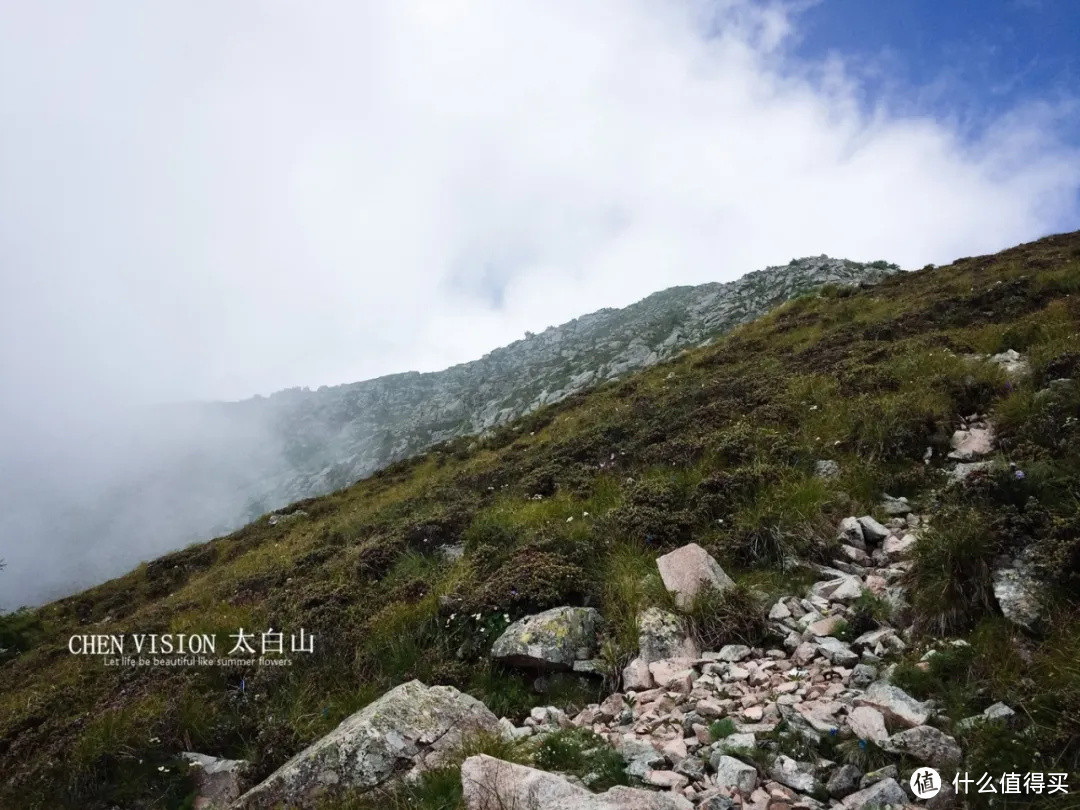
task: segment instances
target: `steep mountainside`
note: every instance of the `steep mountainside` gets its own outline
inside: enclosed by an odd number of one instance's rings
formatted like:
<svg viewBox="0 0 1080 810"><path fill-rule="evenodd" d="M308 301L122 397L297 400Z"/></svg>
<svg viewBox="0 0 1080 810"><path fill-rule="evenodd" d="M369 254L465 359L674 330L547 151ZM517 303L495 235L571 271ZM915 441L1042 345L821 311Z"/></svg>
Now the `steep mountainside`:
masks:
<svg viewBox="0 0 1080 810"><path fill-rule="evenodd" d="M328 492L439 442L489 430L601 382L611 380L664 360L754 319L780 303L824 284L853 285L876 282L899 269L882 261L867 264L821 256L794 260L788 265L755 271L733 282L670 288L623 309L603 309L495 350L480 359L434 373L405 373L314 391L295 389L237 405L268 422L285 447L281 469L267 470L264 480L254 485L255 512L249 518L297 499Z"/></svg>
<svg viewBox="0 0 1080 810"><path fill-rule="evenodd" d="M875 282L899 269L882 261L866 264L819 256L753 272L731 283L671 288L625 308L601 310L494 351L480 359L434 373L406 373L316 390L292 389L240 402L178 405L124 420L123 435L100 442L97 457L69 461L51 492L36 481L6 504L12 533L35 550L6 552L13 569L28 575L27 563L39 568L0 596L0 609L45 601L119 574L139 561L228 531L292 501L329 492L443 440L484 432L581 390L666 359L763 314L777 304L823 284L854 285Z"/></svg>
<svg viewBox="0 0 1080 810"><path fill-rule="evenodd" d="M263 807L276 795L300 796L313 772L325 776L326 808L461 808L460 759L446 758L415 786L364 791L391 772L401 773L446 731L449 713L494 722L476 702L409 682L460 688L509 721L501 730L548 727L560 708L605 737L538 736L534 749L488 738L466 739L461 756L480 752L584 777L598 790L611 784L686 785L691 778L664 765L693 768L694 785L742 784L743 808L810 810L859 807L899 802L914 767L940 761L943 774L1062 773L1075 792L1080 769L1080 232L941 267L891 275L869 288L830 286L799 297L724 337L474 436L449 440L330 495L304 500L223 537L160 558L104 585L0 622L0 805L17 808L190 807L198 778L181 751L249 761L243 790L277 773L242 806ZM215 633L224 658L238 629L315 634L314 651L230 665L109 666L101 655L71 655L70 635ZM524 670L540 641L573 634L541 623L520 654L491 649L512 623L547 609L567 607L598 644L587 674ZM647 675L670 685L681 704L635 682L631 660L645 655L648 608L661 609L711 657L647 668ZM660 572L657 558L693 543L715 558L735 585L683 601ZM399 754L358 760L345 791L336 754L374 728ZM662 727L679 735L658 748L613 737ZM635 702L606 713L588 705L633 685ZM1076 794L1014 796L1015 803L1067 808ZM795 703L815 710L829 701L834 722L796 717ZM595 801L560 785L581 806L611 807L619 788ZM853 662L867 663L877 681L856 687ZM698 808L731 807L729 795L704 798L696 793ZM492 763L481 756L465 762L476 775ZM670 792L657 807L687 808ZM967 803L987 807L989 797L970 791ZM312 743L306 759L277 770Z"/></svg>

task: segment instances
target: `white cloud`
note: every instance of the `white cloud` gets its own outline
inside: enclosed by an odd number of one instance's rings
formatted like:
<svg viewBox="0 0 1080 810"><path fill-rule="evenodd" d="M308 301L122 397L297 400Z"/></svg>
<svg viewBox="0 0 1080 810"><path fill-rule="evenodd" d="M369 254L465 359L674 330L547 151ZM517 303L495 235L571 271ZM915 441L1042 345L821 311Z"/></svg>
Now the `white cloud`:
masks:
<svg viewBox="0 0 1080 810"><path fill-rule="evenodd" d="M776 4L618 1L521 3L492 0L391 3L190 3L133 9L129 3L17 4L6 9L0 31L0 108L7 123L0 134L0 265L3 383L48 399L73 390L130 400L242 396L295 384L333 383L466 360L522 334L603 306L622 305L667 285L729 279L757 267L812 253L895 260L910 267L996 249L1076 223L1080 159L1055 141L1053 115L1007 116L972 144L946 122L889 113L888 99L866 112L855 101L860 78L835 55L818 65L795 62L786 49L801 23L798 15Z"/></svg>

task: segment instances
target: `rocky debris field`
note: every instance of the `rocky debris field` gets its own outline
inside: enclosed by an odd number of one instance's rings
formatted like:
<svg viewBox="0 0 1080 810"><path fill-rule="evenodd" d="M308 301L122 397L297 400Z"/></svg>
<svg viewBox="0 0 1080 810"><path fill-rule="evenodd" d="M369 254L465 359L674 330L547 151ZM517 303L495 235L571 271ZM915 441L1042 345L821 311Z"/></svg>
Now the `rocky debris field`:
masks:
<svg viewBox="0 0 1080 810"><path fill-rule="evenodd" d="M840 556L831 566L817 566L821 578L805 592L776 599L766 607L769 624L780 644L763 648L731 643L716 650L700 650L677 613L653 607L639 614L639 654L622 672L623 689L571 716L556 707L536 707L521 726L495 716L478 701L450 687L429 687L416 681L397 687L289 761L263 782L239 797L239 770L202 757L198 765L215 778L200 807L271 808L284 804L306 806L326 791L373 788L441 764L470 735L487 732L527 747L566 729L588 729L620 753L634 787L619 786L593 794L577 779L482 755L466 758L460 773L468 810L510 807L684 810L864 808L912 803L908 775L922 765L948 772L960 764L963 754L955 738L938 727L951 721L889 682L893 658L909 647L904 581L910 554L928 520L901 498L885 497L881 509L892 517L884 525L870 516L844 518L838 528ZM537 671L595 671L603 619L595 609L566 606L521 619L507 628L490 652L504 663ZM714 559L691 543L657 559L658 569L676 604L686 604L702 587L727 588L732 582ZM878 628L849 638L856 603L870 595L888 606L889 619ZM951 719L968 725L1013 714L1001 703L979 717ZM947 782L931 807L946 807L955 798ZM977 427L954 438L954 447L970 448ZM234 782L223 788L221 773Z"/></svg>

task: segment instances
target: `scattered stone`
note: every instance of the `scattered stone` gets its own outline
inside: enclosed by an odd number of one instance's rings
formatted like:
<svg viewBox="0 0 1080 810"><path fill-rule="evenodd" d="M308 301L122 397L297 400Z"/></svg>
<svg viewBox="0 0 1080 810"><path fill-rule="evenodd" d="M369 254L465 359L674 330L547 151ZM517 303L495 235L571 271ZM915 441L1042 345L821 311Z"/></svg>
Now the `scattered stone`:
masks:
<svg viewBox="0 0 1080 810"><path fill-rule="evenodd" d="M839 527L838 539L842 543L847 544L865 551L866 549L866 543L862 527L857 518L853 517L847 517L842 520Z"/></svg>
<svg viewBox="0 0 1080 810"><path fill-rule="evenodd" d="M815 463L815 475L820 478L831 479L839 476L841 472L839 464L833 460L817 460Z"/></svg>
<svg viewBox="0 0 1080 810"><path fill-rule="evenodd" d="M668 770L650 770L645 775L643 782L652 786L674 790L680 790L689 784L689 779L684 775Z"/></svg>
<svg viewBox="0 0 1080 810"><path fill-rule="evenodd" d="M959 463L950 471L947 476L948 483L964 485L974 474L988 471L994 466L994 461L979 461L967 463Z"/></svg>
<svg viewBox="0 0 1080 810"><path fill-rule="evenodd" d="M955 739L945 734L936 728L926 725L921 725L893 735L880 745L883 749L892 753L910 755L920 762L939 768L945 768L959 764L962 752Z"/></svg>
<svg viewBox="0 0 1080 810"><path fill-rule="evenodd" d="M224 810L240 796L242 775L249 763L244 760L233 760L217 758L194 752L183 752L181 757L190 763L196 787L196 794L193 805L194 810Z"/></svg>
<svg viewBox="0 0 1080 810"><path fill-rule="evenodd" d="M639 651L639 657L648 663L661 660L680 658L694 659L700 657L700 649L687 633L680 618L674 614L654 607L641 611L637 618Z"/></svg>
<svg viewBox="0 0 1080 810"><path fill-rule="evenodd" d="M999 365L1005 372L1007 376L1014 378L1019 378L1027 376L1031 373L1031 367L1028 361L1012 348L989 357L989 362Z"/></svg>
<svg viewBox="0 0 1080 810"><path fill-rule="evenodd" d="M715 744L715 748L720 751L731 754L731 753L743 751L751 751L757 748L756 734L747 732L737 732L724 737Z"/></svg>
<svg viewBox="0 0 1080 810"><path fill-rule="evenodd" d="M727 755L716 753L711 759L711 764L715 772L716 784L721 787L735 788L745 795L749 795L754 789L757 783L757 772L755 768Z"/></svg>
<svg viewBox="0 0 1080 810"><path fill-rule="evenodd" d="M872 785L889 778L895 779L899 779L899 772L896 764L890 764L886 766L866 773L860 780L860 789L866 788Z"/></svg>
<svg viewBox="0 0 1080 810"><path fill-rule="evenodd" d="M843 806L849 810L858 810L862 808L881 807L888 805L907 805L909 801L907 795L894 778L888 778L874 784L869 787L847 796L842 802Z"/></svg>
<svg viewBox="0 0 1080 810"><path fill-rule="evenodd" d="M889 534L889 530L871 516L864 516L857 519L863 531L864 537L868 543L877 543L883 541Z"/></svg>
<svg viewBox="0 0 1080 810"><path fill-rule="evenodd" d="M818 651L833 663L839 666L851 666L858 662L859 658L858 654L854 653L848 645L840 640L830 636L821 639L818 644Z"/></svg>
<svg viewBox="0 0 1080 810"><path fill-rule="evenodd" d="M691 543L658 558L657 565L663 582L668 591L674 594L676 603L681 608L688 608L703 586L710 586L719 591L723 591L734 586L734 583L715 560L699 544Z"/></svg>
<svg viewBox="0 0 1080 810"><path fill-rule="evenodd" d="M993 591L1004 616L1010 621L1027 629L1035 629L1040 623L1042 610L1040 594L1041 588L1028 549L1012 560L994 569L992 576Z"/></svg>
<svg viewBox="0 0 1080 810"><path fill-rule="evenodd" d="M790 609L785 605L783 601L777 601L772 607L769 612L768 617L770 620L779 621L788 618L792 616Z"/></svg>
<svg viewBox="0 0 1080 810"><path fill-rule="evenodd" d="M798 762L780 753L775 758L769 772L770 776L780 783L803 793L812 793L820 789L820 785L810 765Z"/></svg>
<svg viewBox="0 0 1080 810"><path fill-rule="evenodd" d="M888 515L895 517L902 517L907 515L913 511L906 497L893 497L886 494L880 505L882 510Z"/></svg>
<svg viewBox="0 0 1080 810"><path fill-rule="evenodd" d="M951 439L952 451L948 454L948 458L955 461L970 462L988 455L993 452L994 438L992 427L974 427L964 430L956 430Z"/></svg>
<svg viewBox="0 0 1080 810"><path fill-rule="evenodd" d="M886 728L883 715L877 710L868 706L860 706L853 709L848 717L848 724L854 734L860 739L867 740L880 744L890 737Z"/></svg>
<svg viewBox="0 0 1080 810"><path fill-rule="evenodd" d="M693 810L693 806L686 798L672 794L618 786L603 793L594 794L557 775L525 766L496 759L485 754L467 758L462 766L461 777L465 810L503 810L507 808L543 808L547 810Z"/></svg>
<svg viewBox="0 0 1080 810"><path fill-rule="evenodd" d="M658 687L688 694L693 689L694 671L689 665L689 659L660 660L648 664L649 672Z"/></svg>
<svg viewBox="0 0 1080 810"><path fill-rule="evenodd" d="M1015 711L1005 704L1001 702L993 704L983 711L983 716L989 720L1006 721L1011 721L1016 715Z"/></svg>
<svg viewBox="0 0 1080 810"><path fill-rule="evenodd" d="M598 649L598 636L604 622L598 611L592 608L566 606L553 608L538 614L525 617L509 625L492 647L491 657L507 665L546 671L571 670L575 661L594 658Z"/></svg>
<svg viewBox="0 0 1080 810"><path fill-rule="evenodd" d="M878 709L887 721L909 728L925 724L929 716L929 711L926 705L916 700L900 688L880 680L871 684L865 693L855 699L856 706L867 706Z"/></svg>
<svg viewBox="0 0 1080 810"><path fill-rule="evenodd" d="M622 673L623 688L629 691L641 691L653 688L654 684L648 663L639 657L632 660L624 669Z"/></svg>
<svg viewBox="0 0 1080 810"><path fill-rule="evenodd" d="M859 768L851 764L845 764L835 770L826 785L826 790L832 798L841 799L854 792L858 787L862 772Z"/></svg>
<svg viewBox="0 0 1080 810"><path fill-rule="evenodd" d="M737 644L732 644L721 647L716 660L730 662L738 662L743 660L749 656L752 652L751 648L745 645Z"/></svg>
<svg viewBox="0 0 1080 810"><path fill-rule="evenodd" d="M854 686L864 688L877 679L877 671L875 667L869 664L861 663L855 666L850 677L850 683Z"/></svg>
<svg viewBox="0 0 1080 810"><path fill-rule="evenodd" d="M836 615L817 620L807 626L807 631L815 636L830 636L845 623L843 617Z"/></svg>
<svg viewBox="0 0 1080 810"><path fill-rule="evenodd" d="M883 551L891 558L902 558L911 554L917 541L917 539L915 535L909 533L899 537L892 535L885 539L882 545Z"/></svg>

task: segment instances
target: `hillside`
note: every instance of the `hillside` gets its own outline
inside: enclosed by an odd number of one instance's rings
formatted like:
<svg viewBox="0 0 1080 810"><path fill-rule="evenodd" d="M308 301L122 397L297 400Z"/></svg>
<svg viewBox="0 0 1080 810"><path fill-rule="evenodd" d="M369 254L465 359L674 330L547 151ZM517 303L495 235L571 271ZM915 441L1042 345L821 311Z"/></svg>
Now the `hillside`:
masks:
<svg viewBox="0 0 1080 810"><path fill-rule="evenodd" d="M1046 238L999 254L887 277L871 288L829 287L802 296L716 341L501 425L500 410L530 407L554 379L483 416L484 436L454 438L329 495L302 501L221 538L168 555L98 587L3 621L0 708L0 807L25 808L179 807L191 802L194 776L178 754L184 750L251 762L245 786L254 785L387 690L412 680L458 687L518 726L538 704L577 711L610 695L639 651L639 613L648 606L673 611L706 651L735 642L787 655L769 617L820 578L812 564L845 565L837 528L850 515L890 520L885 495L904 498L923 519L905 561L873 564L896 575L897 599L862 595L839 613L852 634L892 627L905 642L876 656L895 684L938 707L931 721L958 740L968 772L1062 771L1080 785L1080 346L1080 232ZM292 656L292 666L124 668L68 653L70 634L213 633L224 639L241 628L305 630L318 640L313 654ZM595 607L605 620L597 676L534 673L490 659L491 642L513 622L538 611L565 605ZM677 606L658 577L656 558L692 542L704 547L737 583L724 597ZM761 738L758 769L766 773L779 761L838 757L861 772L892 762L876 746L810 750L780 725ZM461 779L452 767L447 782L425 794L339 795L326 807L455 807ZM1016 559L1040 585L1034 620L1005 617L994 586L999 571ZM989 462L955 485L955 430L973 438L992 424L993 445L971 453ZM965 728L958 722L1002 701L1020 720ZM575 771L566 744L547 752L547 770ZM622 753L612 751L603 766L623 780ZM1060 795L1016 799L1068 807Z"/></svg>
<svg viewBox="0 0 1080 810"><path fill-rule="evenodd" d="M666 289L627 307L594 312L493 351L479 359L436 372L410 372L315 390L291 389L238 402L179 404L126 418L118 435L98 442L105 450L88 460L55 462L47 472L65 482L53 492L40 492L41 484L28 485L6 507L15 515L15 533L39 547L27 556L14 549L13 569L25 569L30 561L47 563L0 597L0 609L44 602L115 576L142 560L236 529L266 512L307 497L325 494L442 441L489 430L589 387L625 375L694 347L761 315L778 304L823 284L854 285L874 282L899 269L882 261L869 264L818 256L752 272L734 281ZM56 466L96 470L92 478L67 476Z"/></svg>

